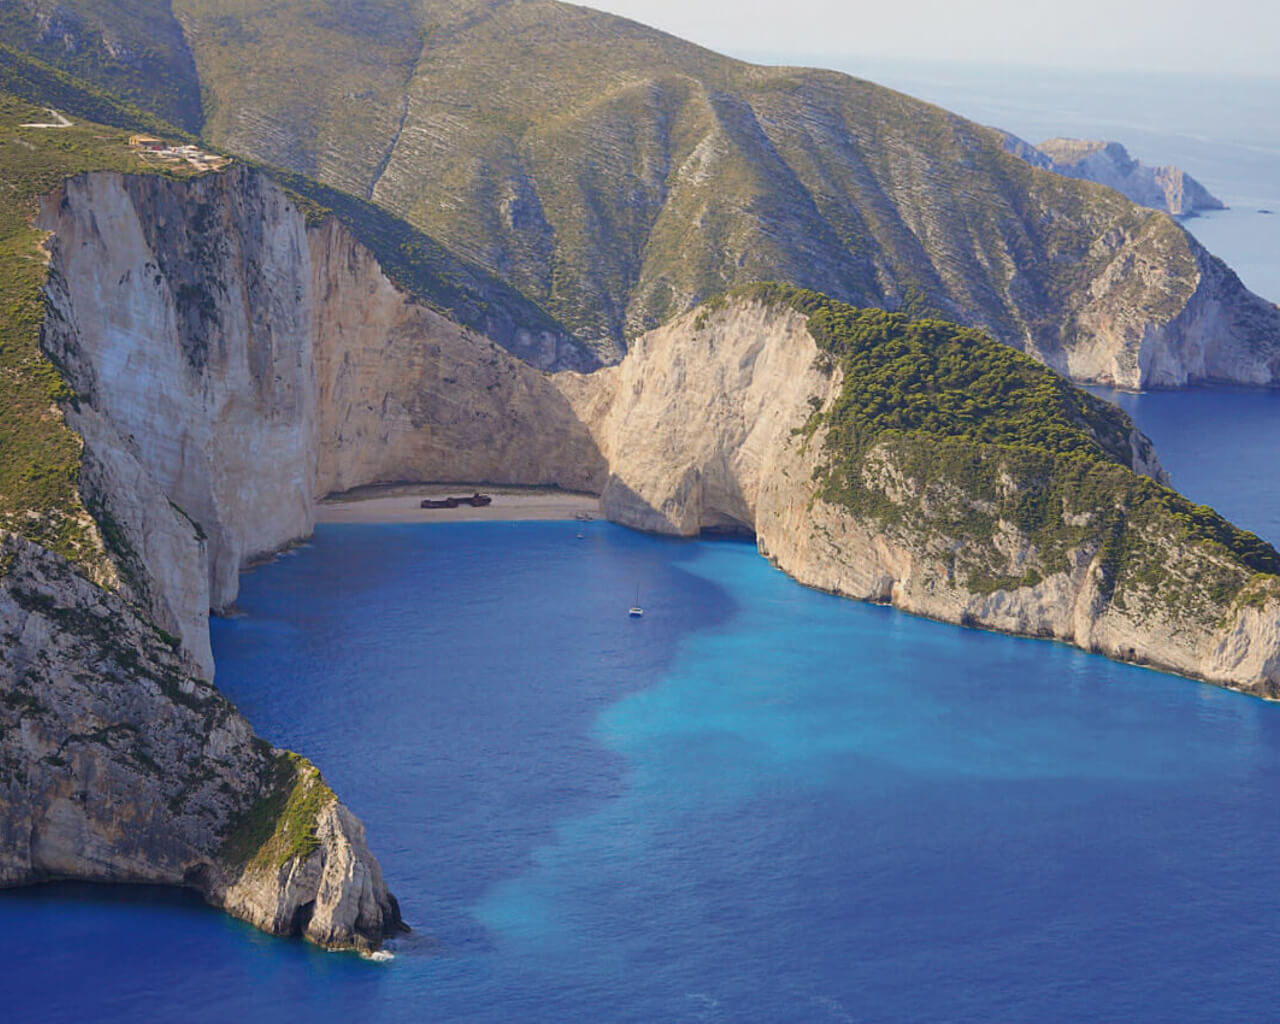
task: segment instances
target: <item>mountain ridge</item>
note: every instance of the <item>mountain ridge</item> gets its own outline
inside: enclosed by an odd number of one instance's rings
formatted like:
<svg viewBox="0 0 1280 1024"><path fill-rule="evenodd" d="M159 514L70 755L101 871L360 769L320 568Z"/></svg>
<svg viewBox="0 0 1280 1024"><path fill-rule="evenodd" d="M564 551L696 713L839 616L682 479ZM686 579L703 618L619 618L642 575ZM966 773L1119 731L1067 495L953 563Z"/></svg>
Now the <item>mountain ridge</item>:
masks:
<svg viewBox="0 0 1280 1024"><path fill-rule="evenodd" d="M190 44L205 100L206 134L218 144L374 201L510 284L584 341L606 351L728 288L758 280L785 280L862 306L931 311L984 330L1079 379L1137 387L1219 380L1271 385L1280 365L1280 311L1204 268L1211 258L1179 227L1105 189L1036 172L1004 152L999 134L928 104L841 73L744 64L622 18L549 0L426 0L388 4L381 22L356 0L318 8L301 0L282 0L266 13L205 0L174 0L170 8ZM1173 366L1160 351L1195 351L1189 371L1145 375L1147 365ZM1194 296L1198 307L1220 309L1215 323L1185 310Z"/></svg>
<svg viewBox="0 0 1280 1024"><path fill-rule="evenodd" d="M505 282L381 207L291 171L249 160L284 186L310 217L317 219L332 215L353 230L376 255L391 277L410 295L463 324L491 337L540 369L589 369L617 358L617 351L610 345L587 347L545 310ZM114 127L151 133L165 139L192 143L197 137L87 82L0 43L0 91L36 104L53 104L77 117Z"/></svg>

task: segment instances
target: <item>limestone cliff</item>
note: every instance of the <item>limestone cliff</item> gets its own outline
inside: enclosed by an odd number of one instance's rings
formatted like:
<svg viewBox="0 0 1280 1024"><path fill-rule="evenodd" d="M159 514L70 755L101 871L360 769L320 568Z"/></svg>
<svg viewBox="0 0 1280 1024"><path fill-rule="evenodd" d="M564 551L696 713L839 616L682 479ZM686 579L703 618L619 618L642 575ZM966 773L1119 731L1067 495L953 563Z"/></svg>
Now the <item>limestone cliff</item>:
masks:
<svg viewBox="0 0 1280 1024"><path fill-rule="evenodd" d="M805 583L945 619L1052 637L1266 695L1278 692L1280 596L1273 551L1133 471L1160 477L1151 447L1129 424L1036 363L971 331L879 313L893 345L934 330L938 346L903 350L916 369L947 351L946 374L981 369L970 391L913 385L849 413L850 383L874 378L846 371L847 341L815 342L815 318L854 323L854 313L749 296L704 309L642 337L622 365L589 376L542 373L406 297L338 223L309 228L278 187L256 172L242 168L189 181L101 172L71 179L42 205L49 265L41 343L74 393L56 409L82 445L76 485L95 557L59 556L10 531L0 542L0 786L5 811L0 885L67 877L185 884L258 926L334 946L373 947L400 919L360 825L305 760L267 746L213 689L207 615L234 602L240 568L311 530L316 497L373 482L458 479L549 484L599 491L612 518L646 529L689 535L707 527L749 529L778 564ZM1136 364L1155 374L1213 375L1213 353L1190 342L1144 362L1145 333L1132 344ZM874 406L909 417L892 430L842 435ZM956 426L982 424L994 435L974 440ZM1201 274L1230 273L1210 261Z"/></svg>
<svg viewBox="0 0 1280 1024"><path fill-rule="evenodd" d="M603 462L592 440L548 377L486 339L409 300L387 277L371 254L334 219L309 232L310 287L317 414L313 425L317 468L309 492L319 497L371 483L425 480L549 484L580 490L597 490L603 478Z"/></svg>
<svg viewBox="0 0 1280 1024"><path fill-rule="evenodd" d="M358 822L303 760L269 748L213 689L207 615L233 604L243 567L312 531L315 499L331 491L387 480L462 479L599 488L605 467L593 441L548 377L405 296L336 220L311 229L281 190L264 175L242 168L189 181L101 172L72 178L41 205L49 265L41 343L75 393L60 413L82 442L79 494L103 553L93 572L10 535L0 581L0 651L14 683L4 688L0 754L11 827L0 884L64 877L188 884L222 907L276 934L303 934L324 946L370 948L399 925L399 914Z"/></svg>
<svg viewBox="0 0 1280 1024"><path fill-rule="evenodd" d="M1125 147L1117 142L1056 138L1039 143L1037 150L1048 157L1057 173L1107 185L1141 205L1163 210L1175 216L1191 216L1202 210L1221 210L1226 206L1196 180L1179 168L1171 166L1148 166L1130 156Z"/></svg>
<svg viewBox="0 0 1280 1024"><path fill-rule="evenodd" d="M1172 166L1148 166L1132 157L1121 143L1058 138L1045 141L1036 146L1010 133L997 129L1005 150L1035 167L1070 177L1105 185L1141 205L1166 212L1176 217L1190 217L1200 211L1226 209L1225 205L1196 180L1180 168Z"/></svg>
<svg viewBox="0 0 1280 1024"><path fill-rule="evenodd" d="M159 585L162 597L182 606L167 620L178 626L234 602L238 571L259 557L311 533L315 498L370 483L428 479L539 483L589 489L600 477L601 461L590 439L546 375L408 297L388 279L369 252L333 219L310 230L279 188L261 174L242 168L186 183L151 176L89 175L72 179L46 203L39 224L52 232L48 317L43 342L78 396L67 416L91 454L129 452L169 502L202 533L209 567L207 593L184 574ZM200 627L181 630L198 651Z"/></svg>
<svg viewBox="0 0 1280 1024"><path fill-rule="evenodd" d="M333 796L289 820L261 813L275 798L281 763L291 768L295 761L264 743L205 679L201 665L123 593L91 583L68 562L9 533L0 537L0 769L0 885L11 886L61 878L192 886L212 902L277 934L300 934L330 948L374 949L399 926L399 911L364 843L363 829ZM273 829L292 827L302 837L301 845L269 844ZM249 851L266 850L266 859L240 856L230 843L247 831ZM266 916L258 909L267 903L290 909L289 915ZM244 825L266 823L260 837Z"/></svg>
<svg viewBox="0 0 1280 1024"><path fill-rule="evenodd" d="M883 602L941 620L1061 640L1120 659L1150 665L1270 697L1280 696L1280 589L1273 552L1143 475L1162 476L1147 441L1123 419L1083 406L1081 454L1068 457L1022 445L977 443L932 423L933 434L857 427L832 444L832 422L852 423L848 397L863 384L845 378L829 350L819 349L805 316L791 307L746 297L715 311L688 315L640 339L622 364L587 377L564 375L562 386L594 433L610 466L602 503L612 519L641 529L683 535L734 522L754 532L761 550L801 583L858 599ZM1095 440L1101 454L1083 455Z"/></svg>

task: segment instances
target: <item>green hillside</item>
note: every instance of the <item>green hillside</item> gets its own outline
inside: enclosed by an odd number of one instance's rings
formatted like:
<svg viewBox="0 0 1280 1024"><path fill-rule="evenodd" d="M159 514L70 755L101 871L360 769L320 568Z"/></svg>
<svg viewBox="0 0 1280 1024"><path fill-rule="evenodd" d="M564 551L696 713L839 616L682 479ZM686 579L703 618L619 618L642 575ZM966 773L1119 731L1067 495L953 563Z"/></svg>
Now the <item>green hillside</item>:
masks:
<svg viewBox="0 0 1280 1024"><path fill-rule="evenodd" d="M726 289L759 280L783 280L864 306L937 312L1064 367L1066 351L1090 343L1099 324L1126 323L1133 337L1176 316L1196 289L1199 249L1169 217L1136 206L1109 189L1032 168L1004 151L999 134L911 97L835 72L747 65L610 14L548 0L151 0L141 7L76 0L80 28L74 57L56 52L20 18L0 19L0 40L33 52L191 127L188 51L199 83L201 135L216 146L302 175L384 209L451 253L497 277L583 341L621 342ZM1241 306L1231 326L1245 344L1274 346L1280 317L1238 287L1225 303ZM101 38L135 38L150 17L158 28L151 64L86 59ZM170 40L179 25L186 49ZM150 97L143 64L154 72Z"/></svg>
<svg viewBox="0 0 1280 1024"><path fill-rule="evenodd" d="M25 0L0 6L0 40L80 78L95 83L121 99L151 111L162 119L191 132L200 132L204 122L199 78L181 26L176 20L168 0Z"/></svg>
<svg viewBox="0 0 1280 1024"><path fill-rule="evenodd" d="M821 469L820 496L891 534L898 531L919 541L942 537L953 561L952 570L972 590L983 592L1027 586L1067 568L1070 552L1094 544L1102 556L1105 599L1141 615L1155 609L1174 622L1188 617L1215 626L1234 604L1280 593L1280 553L1260 538L1130 468L1132 420L1121 410L1086 393L1035 361L975 331L945 322L852 307L820 295L780 285L757 285L736 293L803 312L827 372L841 371L842 390L828 409L815 413L806 430L825 430L825 462ZM1011 526L1035 548L1036 559L1017 576L1007 576L1000 535Z"/></svg>
<svg viewBox="0 0 1280 1024"><path fill-rule="evenodd" d="M1162 267L1161 280L1135 273L1120 302L1138 318L1168 316L1195 288L1193 245L1169 218L1136 207L1109 190L1035 170L1005 152L993 132L934 107L864 81L829 72L749 66L614 16L549 0L279 0L268 7L250 0L172 0L171 11L186 29L203 90L206 137L234 151L293 170L375 202L511 284L583 338L625 339L732 286L767 279L785 280L863 305L934 310L1049 358L1075 341L1089 283L1115 258Z"/></svg>

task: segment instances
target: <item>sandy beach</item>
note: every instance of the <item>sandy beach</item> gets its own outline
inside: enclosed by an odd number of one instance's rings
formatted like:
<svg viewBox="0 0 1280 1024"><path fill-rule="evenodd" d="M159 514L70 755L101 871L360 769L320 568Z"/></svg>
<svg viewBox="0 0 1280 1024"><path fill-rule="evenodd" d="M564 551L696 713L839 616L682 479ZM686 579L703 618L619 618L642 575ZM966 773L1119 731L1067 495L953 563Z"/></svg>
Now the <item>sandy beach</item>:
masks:
<svg viewBox="0 0 1280 1024"><path fill-rule="evenodd" d="M321 501L316 508L316 520L320 523L393 523L491 521L569 520L586 516L597 517L601 514L597 496L548 488L489 487L470 484L412 485L365 488ZM419 507L421 499L469 496L477 491L492 498L492 504L482 507L464 505L451 509L423 509Z"/></svg>

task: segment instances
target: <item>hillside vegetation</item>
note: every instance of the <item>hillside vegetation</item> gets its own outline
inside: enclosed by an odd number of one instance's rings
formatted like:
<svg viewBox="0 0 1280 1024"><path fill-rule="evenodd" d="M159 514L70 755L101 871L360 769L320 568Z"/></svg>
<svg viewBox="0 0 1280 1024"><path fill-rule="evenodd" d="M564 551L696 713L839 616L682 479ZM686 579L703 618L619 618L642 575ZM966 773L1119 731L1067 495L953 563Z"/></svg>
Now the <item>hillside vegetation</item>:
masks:
<svg viewBox="0 0 1280 1024"><path fill-rule="evenodd" d="M1110 189L1040 170L1005 152L1002 134L870 82L827 71L747 65L613 15L550 0L162 0L151 0L127 16L119 0L24 0L23 10L66 11L63 53L23 18L0 19L0 38L191 126L189 53L199 87L200 133L213 145L298 174L389 212L430 241L406 260L404 243L378 252L393 274L425 263L419 292L430 291L440 260L423 254L434 248L467 267L465 287L476 290L472 268L482 268L514 291L483 298L527 321L530 309L606 357L640 333L734 286L779 279L863 306L936 314L980 329L1076 377L1141 386L1147 338L1184 314L1211 264L1214 294L1202 299L1224 322L1211 341L1198 312L1182 318L1199 333L1189 344L1229 353L1215 363L1170 370L1170 384L1197 377L1265 382L1280 372L1280 313L1248 292L1167 215L1137 206ZM160 28L154 51L105 43L134 38L147 10ZM172 26L180 27L186 49L170 41ZM443 304L466 318L470 302Z"/></svg>
<svg viewBox="0 0 1280 1024"><path fill-rule="evenodd" d="M374 201L505 280L584 338L626 339L736 284L782 279L862 305L935 311L1048 358L1076 340L1089 283L1117 257L1161 269L1157 278L1136 272L1122 302L1141 317L1169 317L1190 297L1197 277L1192 243L1169 218L1138 208L1109 190L1038 171L1004 152L998 135L952 114L881 87L832 72L749 66L614 16L549 0L331 0L282 0L267 7L249 0L173 0L169 10L186 31L204 95L205 135L215 143Z"/></svg>
<svg viewBox="0 0 1280 1024"><path fill-rule="evenodd" d="M146 109L189 132L199 132L204 124L200 81L182 29L167 0L15 0L0 7L0 38L37 58L87 81L92 81L120 99Z"/></svg>
<svg viewBox="0 0 1280 1024"><path fill-rule="evenodd" d="M1121 607L1156 608L1172 622L1185 615L1215 624L1233 604L1280 592L1280 554L1268 543L1133 469L1132 422L1125 413L1077 388L1043 366L973 330L945 322L852 307L811 292L778 285L758 285L736 293L803 312L827 372L841 371L841 391L829 408L815 413L805 430L826 434L819 496L887 529L919 538L942 535L955 545L953 568L973 591L983 592L1027 586L1067 568L1069 552L1100 542L1104 596ZM1004 523L1018 530L1038 554L1019 576L1009 576L1000 536Z"/></svg>

